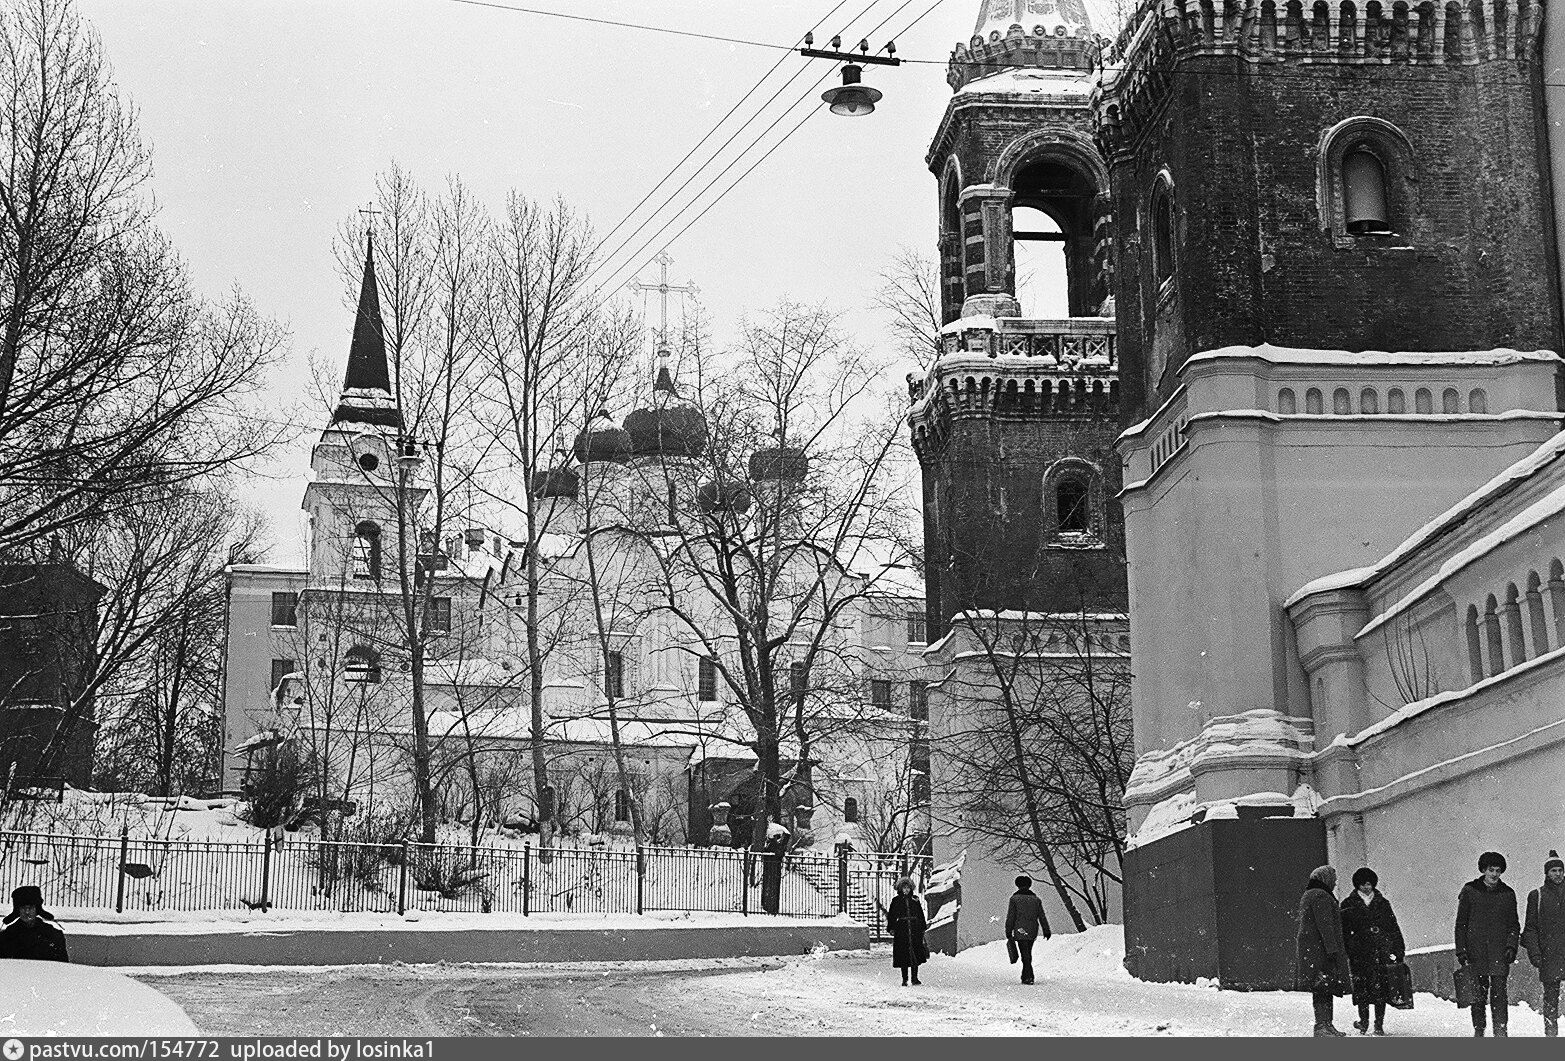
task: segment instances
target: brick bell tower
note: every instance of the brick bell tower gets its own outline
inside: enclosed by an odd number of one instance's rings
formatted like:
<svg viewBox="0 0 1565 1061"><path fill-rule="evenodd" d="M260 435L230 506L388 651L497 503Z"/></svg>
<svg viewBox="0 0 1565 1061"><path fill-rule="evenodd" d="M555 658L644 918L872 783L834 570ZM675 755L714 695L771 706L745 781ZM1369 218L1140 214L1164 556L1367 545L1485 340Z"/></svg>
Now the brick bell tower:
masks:
<svg viewBox="0 0 1565 1061"><path fill-rule="evenodd" d="M1131 23L1105 52L1094 107L1117 215L1116 296L1128 421L1148 415L1177 388L1176 371L1195 353L1232 345L1361 350L1560 349L1561 327L1539 45L1543 8L1539 0L1475 0L1419 3L1340 0L1156 0L1142 3Z"/></svg>
<svg viewBox="0 0 1565 1061"><path fill-rule="evenodd" d="M937 180L943 331L939 350L921 378L911 378L909 422L923 477L929 639L944 635L951 616L969 608L1058 611L1123 609L1125 596L1118 460L1112 449L1119 425L1116 335L1110 285L1108 171L1095 143L1089 99L1097 42L1081 0L984 0L972 39L954 49L947 77L954 91L926 159ZM1018 291L1018 251L1052 244L1063 246L1068 311L1049 320Z"/></svg>

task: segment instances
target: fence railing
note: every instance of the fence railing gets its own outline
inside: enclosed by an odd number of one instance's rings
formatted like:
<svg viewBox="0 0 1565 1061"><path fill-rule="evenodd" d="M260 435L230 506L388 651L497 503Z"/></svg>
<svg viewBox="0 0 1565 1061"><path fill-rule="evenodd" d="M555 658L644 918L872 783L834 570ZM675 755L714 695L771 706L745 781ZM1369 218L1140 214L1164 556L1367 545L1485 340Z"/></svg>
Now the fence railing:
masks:
<svg viewBox="0 0 1565 1061"><path fill-rule="evenodd" d="M645 913L651 911L760 913L764 854L725 848L501 848L410 843L369 844L294 837L251 843L80 836L0 831L0 881L40 886L47 905L131 912L313 911L403 913L412 908L475 913ZM798 917L830 917L843 912L863 921L878 935L897 879L908 874L922 885L930 870L928 857L877 853L820 854L799 852L784 855L779 914Z"/></svg>

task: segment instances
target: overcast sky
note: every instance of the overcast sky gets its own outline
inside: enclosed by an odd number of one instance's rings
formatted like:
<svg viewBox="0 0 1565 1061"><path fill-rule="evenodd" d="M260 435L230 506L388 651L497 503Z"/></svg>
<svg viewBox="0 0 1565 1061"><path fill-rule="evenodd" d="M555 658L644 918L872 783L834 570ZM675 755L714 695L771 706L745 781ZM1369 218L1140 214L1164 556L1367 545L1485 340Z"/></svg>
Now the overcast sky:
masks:
<svg viewBox="0 0 1565 1061"><path fill-rule="evenodd" d="M661 217L669 218L790 103L807 96L817 113L673 244L673 280L697 282L721 343L741 314L787 296L840 308L855 339L890 354L881 316L869 306L878 275L902 243L933 254L936 236L935 182L923 158L950 94L943 60L972 31L980 0L943 0L911 27L935 0L847 0L816 34L819 46L839 31L850 46L868 33L874 49L894 35L899 57L938 61L866 70L865 80L886 92L876 114L850 119L828 114L818 95L838 78L836 65L775 50L551 18L443 0L79 0L80 9L101 34L122 92L139 106L143 136L152 144L162 225L189 261L199 289L215 295L237 282L266 314L289 324L293 349L275 384L279 403L305 392L309 356L345 361L353 317L331 254L337 225L372 197L375 176L395 160L432 188L456 173L493 209L513 187L536 199L563 195L605 233L781 58L781 65L735 117L745 118L801 68L805 71ZM832 10L835 0L514 0L515 5L788 45ZM254 485L243 498L266 509L277 539L275 562L299 562L302 494L311 439L276 455L272 481ZM801 105L680 219L649 225L625 251L662 232L638 257L643 262L805 114ZM732 119L692 161L704 160L740 123ZM652 203L656 204L695 168L689 163Z"/></svg>

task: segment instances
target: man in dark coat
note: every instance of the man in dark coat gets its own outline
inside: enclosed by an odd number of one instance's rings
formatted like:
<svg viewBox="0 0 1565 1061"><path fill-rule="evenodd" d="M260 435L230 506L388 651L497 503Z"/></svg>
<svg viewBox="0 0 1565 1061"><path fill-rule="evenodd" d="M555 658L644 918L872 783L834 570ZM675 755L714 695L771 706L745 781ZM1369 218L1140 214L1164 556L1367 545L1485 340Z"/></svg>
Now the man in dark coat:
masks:
<svg viewBox="0 0 1565 1061"><path fill-rule="evenodd" d="M1010 899L1005 926L1006 938L1015 942L1022 963L1021 984L1034 984L1034 972L1032 964L1033 945L1040 935L1047 940L1052 934L1046 918L1041 900L1031 889L1032 878L1024 874L1016 877L1015 882L1017 890Z"/></svg>
<svg viewBox="0 0 1565 1061"><path fill-rule="evenodd" d="M1345 948L1340 911L1334 896L1337 874L1332 866L1322 866L1312 871L1299 905L1297 948L1298 988L1312 992L1315 1019L1314 1036L1344 1036L1333 1024L1333 1000L1335 995L1347 993L1351 983Z"/></svg>
<svg viewBox="0 0 1565 1061"><path fill-rule="evenodd" d="M35 886L22 886L12 892L13 911L3 919L4 928L0 932L0 959L14 959L69 962L64 933L53 924L54 917L43 908L41 890Z"/></svg>
<svg viewBox="0 0 1565 1061"><path fill-rule="evenodd" d="M888 907L888 931L892 938L894 967L902 969L902 985L908 986L910 971L912 985L919 985L918 966L928 961L929 952L925 936L927 924L923 905L914 893L915 889L912 879L905 877L897 882L896 893Z"/></svg>
<svg viewBox="0 0 1565 1061"><path fill-rule="evenodd" d="M1479 859L1480 877L1464 885L1459 895L1455 929L1455 955L1460 966L1471 967L1477 989L1477 1001L1472 1008L1474 1035L1485 1035L1485 999L1492 1014L1494 1036L1508 1036L1508 971L1517 954L1521 930L1516 893L1500 879L1506 868L1506 860L1498 852L1485 852Z"/></svg>
<svg viewBox="0 0 1565 1061"><path fill-rule="evenodd" d="M1544 866L1545 880L1542 886L1529 892L1522 941L1531 962L1537 969L1543 988L1543 1011L1546 1037L1557 1037L1559 1026L1559 1002L1561 982L1565 977L1565 863L1552 849Z"/></svg>
<svg viewBox="0 0 1565 1061"><path fill-rule="evenodd" d="M1345 947L1349 962L1352 981L1352 998L1360 1017L1354 1026L1361 1034L1368 1034L1370 1027L1370 1006L1374 1008L1373 1034L1384 1035L1384 1019L1391 992L1389 971L1392 964L1400 961L1405 949L1403 935L1391 905L1378 890L1378 876L1368 866L1355 871L1352 880L1354 889L1340 904Z"/></svg>

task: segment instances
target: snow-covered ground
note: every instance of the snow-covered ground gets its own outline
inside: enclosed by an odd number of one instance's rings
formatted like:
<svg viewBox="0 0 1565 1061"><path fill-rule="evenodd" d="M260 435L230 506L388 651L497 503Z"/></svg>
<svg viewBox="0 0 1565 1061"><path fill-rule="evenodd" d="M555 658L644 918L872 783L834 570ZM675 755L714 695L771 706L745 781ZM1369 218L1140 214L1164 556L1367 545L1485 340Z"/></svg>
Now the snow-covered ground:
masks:
<svg viewBox="0 0 1565 1061"><path fill-rule="evenodd" d="M111 970L62 963L0 959L0 1036L74 1035L79 1036L189 1036L200 1032L181 1007L154 988Z"/></svg>
<svg viewBox="0 0 1565 1061"><path fill-rule="evenodd" d="M192 1018L210 1034L507 1035L780 1035L949 1036L1000 1035L1139 1036L1297 1036L1311 1033L1310 996L1295 992L1225 992L1211 986L1152 984L1134 980L1122 969L1122 934L1115 925L1047 940L1035 951L1036 985L1022 986L1001 942L971 949L954 958L938 956L922 970L923 986L904 988L885 951L685 962L613 962L542 966L415 966L133 971L187 1006ZM1391 1036L1471 1036L1470 1018L1449 1002L1421 994L1413 1011L1391 1011L1386 1024ZM1519 1005L1512 1010L1511 1034L1537 1037L1543 1031L1539 1014ZM1338 1000L1337 1026L1350 1034L1354 1012L1345 1000Z"/></svg>

